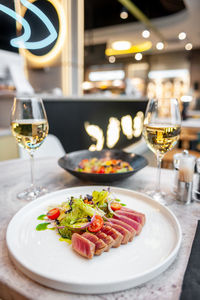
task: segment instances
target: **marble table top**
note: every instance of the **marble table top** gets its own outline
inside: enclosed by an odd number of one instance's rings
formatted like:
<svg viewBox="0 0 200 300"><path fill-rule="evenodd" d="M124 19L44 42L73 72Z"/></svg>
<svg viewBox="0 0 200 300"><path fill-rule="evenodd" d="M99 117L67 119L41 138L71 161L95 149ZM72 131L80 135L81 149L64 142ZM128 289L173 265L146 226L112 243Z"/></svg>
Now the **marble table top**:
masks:
<svg viewBox="0 0 200 300"><path fill-rule="evenodd" d="M200 215L200 203L194 203L187 205L182 205L174 201L169 207L177 217L182 228L183 234L183 239L180 251L175 261L164 273L143 285L124 291L115 293L99 295L81 295L68 293L55 290L45 287L33 281L17 270L9 258L5 240L7 226L14 214L28 202L16 199L17 192L21 191L29 185L30 171L29 161L19 159L2 162L0 164L0 208L1 213L0 226L0 299L24 299L51 300L56 299L75 300L124 300L131 299L144 300L142 299L155 300L159 299L166 300L178 300L180 295L183 277L187 264L190 253L198 219ZM92 184L82 182L77 179L60 168L57 164L57 158L50 158L46 159L37 159L35 165L36 181L48 188L49 192L65 188ZM146 167L124 181L114 183L111 185L140 191L149 184L155 186L155 169L150 167ZM172 187L173 179L173 171L162 169L161 183L163 190L169 193Z"/></svg>

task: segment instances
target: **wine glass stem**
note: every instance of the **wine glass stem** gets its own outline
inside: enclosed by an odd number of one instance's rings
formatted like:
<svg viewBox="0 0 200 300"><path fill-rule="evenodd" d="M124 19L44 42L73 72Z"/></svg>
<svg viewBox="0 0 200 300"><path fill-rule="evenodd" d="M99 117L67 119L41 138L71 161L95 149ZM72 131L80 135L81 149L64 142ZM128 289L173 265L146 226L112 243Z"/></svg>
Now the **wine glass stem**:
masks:
<svg viewBox="0 0 200 300"><path fill-rule="evenodd" d="M34 186L34 157L33 153L30 152L30 157L31 171L31 188L35 187Z"/></svg>
<svg viewBox="0 0 200 300"><path fill-rule="evenodd" d="M156 188L156 192L159 193L160 193L161 189L160 191L160 185L161 173L161 169L162 157L158 152L157 157L157 173L156 184L157 184Z"/></svg>

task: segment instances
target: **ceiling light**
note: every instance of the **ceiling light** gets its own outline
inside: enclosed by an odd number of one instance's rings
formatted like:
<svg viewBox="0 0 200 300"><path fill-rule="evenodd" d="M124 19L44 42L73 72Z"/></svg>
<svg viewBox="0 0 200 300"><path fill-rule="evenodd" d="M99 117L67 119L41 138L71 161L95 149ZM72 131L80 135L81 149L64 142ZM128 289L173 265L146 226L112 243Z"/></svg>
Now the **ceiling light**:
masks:
<svg viewBox="0 0 200 300"><path fill-rule="evenodd" d="M185 49L189 51L190 50L194 47L193 46L191 43L187 43L185 46Z"/></svg>
<svg viewBox="0 0 200 300"><path fill-rule="evenodd" d="M82 84L82 88L85 90L88 90L94 87L93 83L88 81L84 81Z"/></svg>
<svg viewBox="0 0 200 300"><path fill-rule="evenodd" d="M123 81L121 80L114 80L113 82L113 86L118 87L122 86L123 85Z"/></svg>
<svg viewBox="0 0 200 300"><path fill-rule="evenodd" d="M142 59L142 57L143 57L141 53L136 53L135 55L135 59L138 61Z"/></svg>
<svg viewBox="0 0 200 300"><path fill-rule="evenodd" d="M151 71L148 73L148 77L151 79L168 78L180 78L184 81L188 79L189 73L190 72L186 69L170 69L168 70L164 70L160 71L160 70Z"/></svg>
<svg viewBox="0 0 200 300"><path fill-rule="evenodd" d="M180 32L182 33L179 33L178 37L180 40L184 40L186 37L186 33L184 32Z"/></svg>
<svg viewBox="0 0 200 300"><path fill-rule="evenodd" d="M120 18L123 19L127 19L128 17L128 12L126 11L122 11L120 14Z"/></svg>
<svg viewBox="0 0 200 300"><path fill-rule="evenodd" d="M162 50L164 47L164 43L163 42L159 42L156 44L156 48L159 50Z"/></svg>
<svg viewBox="0 0 200 300"><path fill-rule="evenodd" d="M102 81L111 80L120 79L124 79L125 75L125 74L124 70L113 70L109 71L93 71L89 73L89 80L92 81Z"/></svg>
<svg viewBox="0 0 200 300"><path fill-rule="evenodd" d="M112 43L112 48L115 50L127 50L131 48L131 43L128 41L117 41Z"/></svg>
<svg viewBox="0 0 200 300"><path fill-rule="evenodd" d="M114 63L116 60L115 56L110 56L109 58L109 62L112 63Z"/></svg>
<svg viewBox="0 0 200 300"><path fill-rule="evenodd" d="M149 38L150 36L150 31L149 30L145 30L142 32L142 36L145 38Z"/></svg>
<svg viewBox="0 0 200 300"><path fill-rule="evenodd" d="M106 56L110 56L123 55L134 53L143 52L148 50L152 48L152 44L151 41L145 41L144 43L132 45L129 49L125 50L115 50L112 48L107 48L105 51Z"/></svg>
<svg viewBox="0 0 200 300"><path fill-rule="evenodd" d="M181 97L181 101L184 102L191 102L193 99L193 97L189 95L185 95Z"/></svg>

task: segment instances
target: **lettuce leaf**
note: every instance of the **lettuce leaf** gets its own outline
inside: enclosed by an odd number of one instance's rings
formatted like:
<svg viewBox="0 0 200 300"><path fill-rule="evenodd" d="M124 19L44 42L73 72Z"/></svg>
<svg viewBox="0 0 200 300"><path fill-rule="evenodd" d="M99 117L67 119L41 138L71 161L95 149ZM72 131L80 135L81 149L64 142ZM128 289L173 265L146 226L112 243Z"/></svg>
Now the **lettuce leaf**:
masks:
<svg viewBox="0 0 200 300"><path fill-rule="evenodd" d="M106 201L108 197L109 193L109 192L104 190L99 192L97 191L93 191L92 195L93 197L93 199L92 199L95 204L96 205L100 206L104 206L104 204Z"/></svg>

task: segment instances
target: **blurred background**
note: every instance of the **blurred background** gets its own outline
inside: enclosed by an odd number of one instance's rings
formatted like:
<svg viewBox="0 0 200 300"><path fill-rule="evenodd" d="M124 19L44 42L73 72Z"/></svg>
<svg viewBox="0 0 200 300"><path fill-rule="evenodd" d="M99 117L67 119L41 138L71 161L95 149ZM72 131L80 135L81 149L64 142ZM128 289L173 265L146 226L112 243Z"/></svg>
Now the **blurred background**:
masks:
<svg viewBox="0 0 200 300"><path fill-rule="evenodd" d="M140 143L144 113L148 99L153 97L178 98L184 121L182 135L178 146L199 152L200 82L200 20L199 16L200 4L199 0L74 0L0 0L0 131L4 146L0 147L0 160L19 157L19 152L9 135L10 117L10 109L15 95L40 95L44 101L50 125L50 133L58 137L63 147L66 152L82 149L99 150L103 148L120 148L133 149L142 153L148 153L147 149ZM11 40L22 35L25 31L24 26L11 13L16 13L27 21L31 29L31 34L28 42L32 42L32 48L12 46ZM45 40L51 30L44 16L47 16L57 33L57 37L49 44L45 46ZM41 18L32 6L28 7L27 2L33 5L42 12ZM42 41L41 46L37 47L38 41Z"/></svg>

